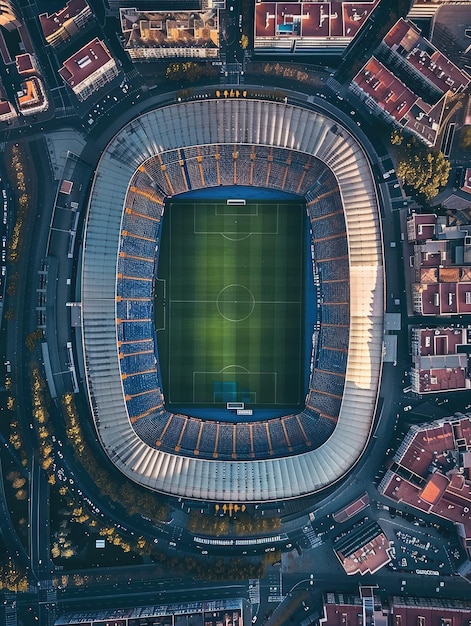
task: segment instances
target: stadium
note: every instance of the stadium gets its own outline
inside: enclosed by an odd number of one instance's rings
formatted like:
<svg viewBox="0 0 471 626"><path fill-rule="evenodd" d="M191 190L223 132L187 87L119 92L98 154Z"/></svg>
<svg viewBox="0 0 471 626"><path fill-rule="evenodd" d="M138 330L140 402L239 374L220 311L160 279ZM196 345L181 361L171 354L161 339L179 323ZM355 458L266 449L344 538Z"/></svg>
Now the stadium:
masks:
<svg viewBox="0 0 471 626"><path fill-rule="evenodd" d="M384 298L383 256L378 201L369 162L356 137L324 113L291 104L260 99L215 99L207 98L157 108L129 122L110 140L97 165L89 202L82 262L82 328L89 400L101 444L111 461L130 479L157 492L197 500L244 502L260 502L295 498L322 490L341 479L358 461L369 440L376 408L382 366ZM166 297L157 280L162 225L169 201L196 190L213 188L230 199L236 188L276 190L280 197L298 198L303 201L310 225L310 259L320 311L312 332L308 390L301 410L269 419L220 421L210 412L197 416L170 410L164 394L156 335L156 303ZM189 218L192 232L205 232L195 208ZM237 211L252 229L257 228L257 218ZM232 208L223 215L226 222L235 216Z"/></svg>

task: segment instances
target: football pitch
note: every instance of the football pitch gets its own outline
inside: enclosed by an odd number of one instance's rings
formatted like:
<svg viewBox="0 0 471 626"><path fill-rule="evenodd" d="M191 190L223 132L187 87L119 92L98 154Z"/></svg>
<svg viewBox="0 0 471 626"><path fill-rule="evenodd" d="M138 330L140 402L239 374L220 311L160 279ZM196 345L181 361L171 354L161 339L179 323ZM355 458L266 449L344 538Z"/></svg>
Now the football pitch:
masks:
<svg viewBox="0 0 471 626"><path fill-rule="evenodd" d="M163 220L156 287L155 312L160 368L166 404L182 407L222 407L227 402L244 402L251 408L297 407L303 404L304 297L305 209L301 202L248 202L241 206L234 206L222 201L172 201L166 208Z"/></svg>

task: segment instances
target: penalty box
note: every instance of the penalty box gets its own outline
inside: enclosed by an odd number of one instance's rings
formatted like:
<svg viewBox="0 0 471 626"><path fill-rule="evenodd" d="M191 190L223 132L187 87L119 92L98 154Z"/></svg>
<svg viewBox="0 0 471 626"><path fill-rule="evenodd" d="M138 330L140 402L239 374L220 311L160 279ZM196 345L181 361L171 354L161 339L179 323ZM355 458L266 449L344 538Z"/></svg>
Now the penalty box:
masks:
<svg viewBox="0 0 471 626"><path fill-rule="evenodd" d="M193 400L195 404L219 404L231 402L236 402L248 404L277 405L277 372L245 372L224 371L222 372L193 372Z"/></svg>
<svg viewBox="0 0 471 626"><path fill-rule="evenodd" d="M194 234L208 235L215 234L228 236L233 235L240 237L241 234L264 235L279 235L279 212L278 205L256 203L240 204L236 205L224 203L210 202L206 206L209 210L202 215L198 210L198 205L193 204L193 214ZM276 206L275 212L272 207Z"/></svg>

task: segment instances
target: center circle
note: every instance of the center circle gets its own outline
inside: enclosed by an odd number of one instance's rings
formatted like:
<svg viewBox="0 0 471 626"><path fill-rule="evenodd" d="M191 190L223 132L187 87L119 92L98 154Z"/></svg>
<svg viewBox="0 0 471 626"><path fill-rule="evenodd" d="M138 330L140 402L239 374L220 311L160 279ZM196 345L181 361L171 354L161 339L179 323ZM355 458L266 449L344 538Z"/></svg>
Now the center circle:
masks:
<svg viewBox="0 0 471 626"><path fill-rule="evenodd" d="M217 297L216 304L219 314L228 321L233 322L238 322L243 321L251 315L255 306L255 299L249 288L239 284L231 284L221 289Z"/></svg>

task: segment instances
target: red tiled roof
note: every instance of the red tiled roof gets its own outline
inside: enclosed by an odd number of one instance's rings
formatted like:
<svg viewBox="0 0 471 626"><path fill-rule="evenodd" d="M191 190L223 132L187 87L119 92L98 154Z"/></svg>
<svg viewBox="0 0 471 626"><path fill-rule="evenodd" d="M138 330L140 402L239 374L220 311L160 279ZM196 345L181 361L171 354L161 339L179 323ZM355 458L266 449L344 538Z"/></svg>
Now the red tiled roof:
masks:
<svg viewBox="0 0 471 626"><path fill-rule="evenodd" d="M5 115L11 112L12 111L12 107L11 103L7 100L0 100L0 116Z"/></svg>
<svg viewBox="0 0 471 626"><path fill-rule="evenodd" d="M389 552L390 548L390 543L386 536L383 532L379 532L377 536L372 539L348 556L344 556L340 551L335 551L345 571L349 576L358 573L362 575L368 573L374 573L392 560Z"/></svg>
<svg viewBox="0 0 471 626"><path fill-rule="evenodd" d="M419 495L422 499L430 504L434 505L439 501L443 494L449 483L449 479L441 473L435 472L429 479L421 493Z"/></svg>

